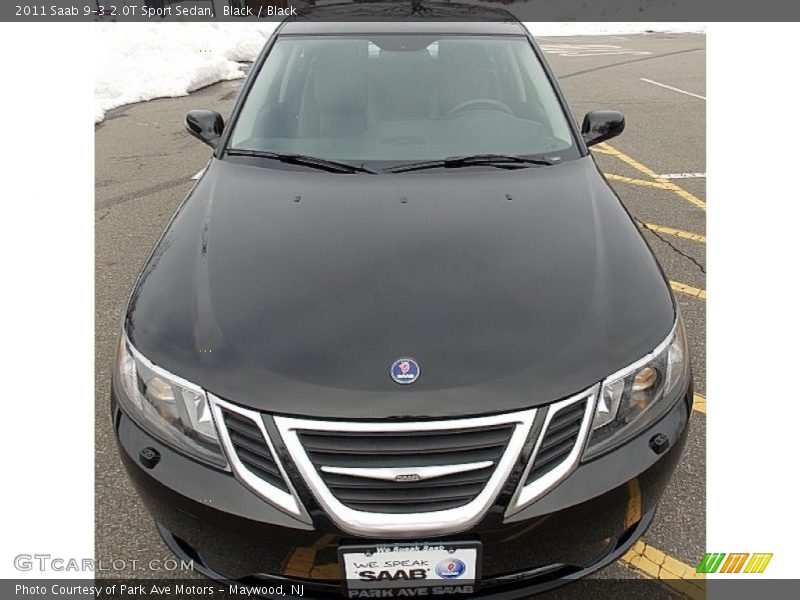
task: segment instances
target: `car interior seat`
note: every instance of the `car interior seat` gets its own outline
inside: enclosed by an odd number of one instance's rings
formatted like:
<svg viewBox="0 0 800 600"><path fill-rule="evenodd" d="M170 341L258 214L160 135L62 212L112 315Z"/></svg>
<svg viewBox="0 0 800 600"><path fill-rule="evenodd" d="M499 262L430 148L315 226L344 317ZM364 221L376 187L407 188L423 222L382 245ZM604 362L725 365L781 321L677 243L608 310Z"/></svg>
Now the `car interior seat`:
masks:
<svg viewBox="0 0 800 600"><path fill-rule="evenodd" d="M308 78L306 82L298 117L298 137L340 137L358 134L366 129L370 120L374 120L374 102L371 102L371 95L367 71L367 40L354 40L348 43L336 42L329 44L321 44ZM347 68L340 68L345 63Z"/></svg>

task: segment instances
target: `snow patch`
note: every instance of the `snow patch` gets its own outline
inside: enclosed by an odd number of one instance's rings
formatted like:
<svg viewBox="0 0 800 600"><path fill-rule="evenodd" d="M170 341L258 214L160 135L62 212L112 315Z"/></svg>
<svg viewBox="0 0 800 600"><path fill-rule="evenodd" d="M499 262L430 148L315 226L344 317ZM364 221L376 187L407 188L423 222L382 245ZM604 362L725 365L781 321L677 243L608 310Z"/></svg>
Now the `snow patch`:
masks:
<svg viewBox="0 0 800 600"><path fill-rule="evenodd" d="M524 22L525 27L536 37L559 37L613 35L623 35L653 33L705 33L706 23L687 22L683 23L661 22Z"/></svg>
<svg viewBox="0 0 800 600"><path fill-rule="evenodd" d="M221 81L243 78L242 63L253 61L278 23L239 24L173 23L148 24L144 23L110 23L96 26L95 123L101 122L109 110L124 105L158 98L183 96L195 90Z"/></svg>

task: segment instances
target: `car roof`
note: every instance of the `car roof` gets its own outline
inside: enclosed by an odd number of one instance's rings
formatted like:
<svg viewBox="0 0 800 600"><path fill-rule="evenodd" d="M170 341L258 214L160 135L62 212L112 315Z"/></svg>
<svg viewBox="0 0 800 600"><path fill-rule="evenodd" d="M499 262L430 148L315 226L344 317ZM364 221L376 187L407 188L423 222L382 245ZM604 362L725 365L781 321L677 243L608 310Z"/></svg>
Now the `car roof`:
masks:
<svg viewBox="0 0 800 600"><path fill-rule="evenodd" d="M373 34L386 33L409 34L417 33L430 34L434 33L486 35L524 35L526 30L516 18L505 10L483 6L453 3L426 3L420 9L408 0L400 0L393 2L387 1L375 2L330 4L313 8L283 22L278 34L290 35L329 34Z"/></svg>

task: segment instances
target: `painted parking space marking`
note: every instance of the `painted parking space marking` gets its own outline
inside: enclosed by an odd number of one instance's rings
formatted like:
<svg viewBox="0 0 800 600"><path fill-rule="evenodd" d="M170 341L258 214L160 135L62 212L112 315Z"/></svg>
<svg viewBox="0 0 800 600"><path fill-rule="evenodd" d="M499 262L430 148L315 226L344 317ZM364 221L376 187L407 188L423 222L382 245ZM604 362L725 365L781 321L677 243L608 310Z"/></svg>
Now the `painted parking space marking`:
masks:
<svg viewBox="0 0 800 600"><path fill-rule="evenodd" d="M704 414L706 413L706 399L704 395L698 394L694 394L693 399L693 409Z"/></svg>
<svg viewBox="0 0 800 600"><path fill-rule="evenodd" d="M631 157L606 143L598 145L609 154L617 158L662 185L664 190L668 190L701 209L706 211L706 203L671 181L660 177L655 171Z"/></svg>
<svg viewBox="0 0 800 600"><path fill-rule="evenodd" d="M647 187L651 187L659 189L668 189L665 184L654 181L643 180L611 173L604 173L605 177L610 180Z"/></svg>
<svg viewBox="0 0 800 600"><path fill-rule="evenodd" d="M311 546L295 548L287 561L282 574L288 577L310 578L316 566L316 559L318 552L328 546L336 537L330 534L325 534Z"/></svg>
<svg viewBox="0 0 800 600"><path fill-rule="evenodd" d="M552 44L544 44L540 46L545 53L558 55L564 57L584 57L601 56L632 55L636 56L651 55L652 52L623 47L623 46L607 44L581 44L556 43Z"/></svg>
<svg viewBox="0 0 800 600"><path fill-rule="evenodd" d="M669 282L672 289L677 292L694 297L699 299L706 300L706 291L702 289L691 286L678 282L672 280Z"/></svg>
<svg viewBox="0 0 800 600"><path fill-rule="evenodd" d="M707 97L662 83L652 80L645 78L640 78L641 81L683 94L700 99L705 101Z"/></svg>
<svg viewBox="0 0 800 600"><path fill-rule="evenodd" d="M706 173L702 172L695 173L682 173L660 174L658 178L665 179L683 179L702 178L706 178Z"/></svg>
<svg viewBox="0 0 800 600"><path fill-rule="evenodd" d="M705 600L705 576L696 572L691 566L657 549L640 539L617 561L623 565L630 567L648 577L658 580L665 585L694 600ZM640 521L642 517L642 495L639 480L636 478L628 482L628 500L625 517L625 527L631 527Z"/></svg>
<svg viewBox="0 0 800 600"><path fill-rule="evenodd" d="M626 511L624 526L627 529L633 526L641 520L642 512L642 508L641 487L638 478L634 478L628 482L628 490L629 498Z"/></svg>
<svg viewBox="0 0 800 600"><path fill-rule="evenodd" d="M695 568L657 549L640 539L620 560L620 562L650 577L658 580L672 589L694 600L706 600L705 575L696 572Z"/></svg>
<svg viewBox="0 0 800 600"><path fill-rule="evenodd" d="M650 223L640 222L642 227L651 231L668 235L701 243L706 243L706 237L703 235L656 224Z"/></svg>

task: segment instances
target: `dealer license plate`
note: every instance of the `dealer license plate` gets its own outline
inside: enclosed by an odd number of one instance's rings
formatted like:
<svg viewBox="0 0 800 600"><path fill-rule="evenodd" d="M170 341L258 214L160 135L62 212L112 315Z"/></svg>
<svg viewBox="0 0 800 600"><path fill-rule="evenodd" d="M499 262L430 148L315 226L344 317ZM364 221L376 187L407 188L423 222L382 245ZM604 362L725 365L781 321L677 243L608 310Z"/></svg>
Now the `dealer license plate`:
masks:
<svg viewBox="0 0 800 600"><path fill-rule="evenodd" d="M480 579L480 556L481 546L479 542L449 542L445 543L402 543L367 546L343 546L339 548L339 559L343 574L345 596L351 598L397 598L462 595L474 594Z"/></svg>

